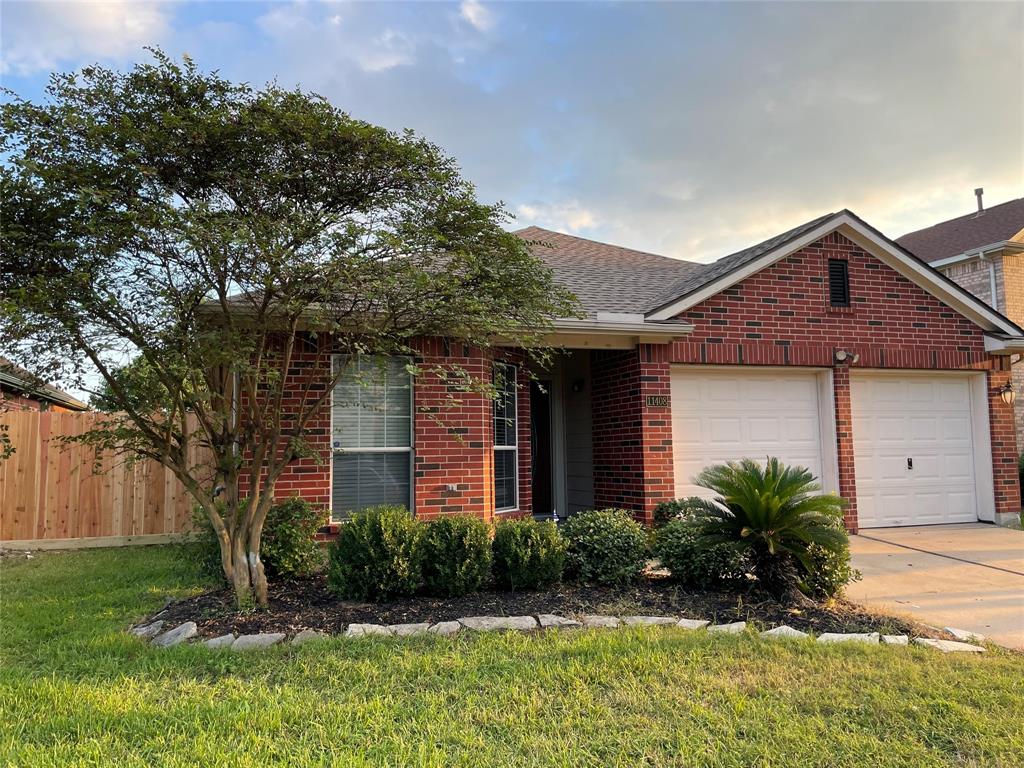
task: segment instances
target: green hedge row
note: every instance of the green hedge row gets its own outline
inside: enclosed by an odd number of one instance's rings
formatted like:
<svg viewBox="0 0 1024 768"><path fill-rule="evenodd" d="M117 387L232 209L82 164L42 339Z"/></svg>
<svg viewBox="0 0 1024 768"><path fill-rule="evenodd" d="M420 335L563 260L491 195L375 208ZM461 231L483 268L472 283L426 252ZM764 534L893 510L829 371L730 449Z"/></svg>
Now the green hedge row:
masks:
<svg viewBox="0 0 1024 768"><path fill-rule="evenodd" d="M337 540L329 548L328 583L333 592L346 599L377 600L419 593L441 596L456 596L475 591L491 580L502 589L536 589L560 581L564 576L602 584L626 582L641 573L647 555L645 530L623 510L600 510L577 513L565 523L561 533L553 522L538 522L530 518L500 521L493 530L479 518L452 516L421 523L402 506L378 506L357 513L341 527Z"/></svg>

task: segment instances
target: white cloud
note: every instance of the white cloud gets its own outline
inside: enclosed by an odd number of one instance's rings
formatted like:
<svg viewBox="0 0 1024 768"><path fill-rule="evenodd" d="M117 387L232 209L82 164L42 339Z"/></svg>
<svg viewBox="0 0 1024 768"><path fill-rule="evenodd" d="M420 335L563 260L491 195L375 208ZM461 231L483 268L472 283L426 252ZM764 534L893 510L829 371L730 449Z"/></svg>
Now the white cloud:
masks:
<svg viewBox="0 0 1024 768"><path fill-rule="evenodd" d="M298 52L312 56L323 65L326 58L343 58L352 61L363 71L373 73L413 63L416 57L416 46L412 37L402 31L389 27L375 34L367 30L356 8L351 8L351 17L334 12L334 5L328 7L325 15L323 5L294 0L290 3L276 6L257 19L257 24L278 43Z"/></svg>
<svg viewBox="0 0 1024 768"><path fill-rule="evenodd" d="M493 12L484 6L477 0L463 0L460 6L460 14L462 18L479 31L489 31L495 24L495 18Z"/></svg>
<svg viewBox="0 0 1024 768"><path fill-rule="evenodd" d="M0 72L14 72L21 75L58 68L60 64L69 62L75 64L96 59L122 59L137 56L143 46L159 44L169 31L169 15L166 3L125 0L109 0L105 2L78 2L4 3L2 11L3 21Z"/></svg>
<svg viewBox="0 0 1024 768"><path fill-rule="evenodd" d="M592 212L580 205L577 200L564 203L548 204L547 203L523 204L517 206L516 211L524 225L534 225L557 230L565 230L575 233L592 228L596 225L596 218Z"/></svg>

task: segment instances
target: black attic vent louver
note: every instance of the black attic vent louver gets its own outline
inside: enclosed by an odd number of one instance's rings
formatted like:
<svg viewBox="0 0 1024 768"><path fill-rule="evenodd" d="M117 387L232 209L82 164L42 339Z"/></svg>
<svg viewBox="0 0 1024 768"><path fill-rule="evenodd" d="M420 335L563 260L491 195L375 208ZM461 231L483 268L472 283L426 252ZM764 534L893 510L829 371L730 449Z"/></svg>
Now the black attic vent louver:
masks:
<svg viewBox="0 0 1024 768"><path fill-rule="evenodd" d="M832 306L846 307L850 305L850 296L848 270L848 263L844 260L830 259L828 263L829 285L829 299Z"/></svg>

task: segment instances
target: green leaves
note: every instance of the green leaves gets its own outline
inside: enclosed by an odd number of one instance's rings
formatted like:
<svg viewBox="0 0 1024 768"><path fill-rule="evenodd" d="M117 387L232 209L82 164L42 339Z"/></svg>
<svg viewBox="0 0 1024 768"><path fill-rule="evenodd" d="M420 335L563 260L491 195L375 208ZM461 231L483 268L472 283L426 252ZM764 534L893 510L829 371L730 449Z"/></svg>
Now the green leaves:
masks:
<svg viewBox="0 0 1024 768"><path fill-rule="evenodd" d="M250 475L249 493L270 496L283 467L309 450L304 435L331 391L330 360L333 353L414 354L413 340L432 335L483 348L497 343L532 350L540 366L547 355L544 339L553 318L576 315L577 304L519 238L503 229L510 218L502 206L479 202L456 162L435 145L409 131L398 133L355 119L314 93L236 83L153 49L153 60L121 73L98 66L53 77L40 104L10 95L0 109L0 248L5 256L0 275L0 338L5 340L4 356L47 379L99 393L103 407L127 417L94 437L96 443L165 461L213 516L212 487L225 487L230 519L238 518L240 473ZM198 447L212 454L213 478L188 462ZM97 369L104 385L85 375ZM489 382L466 381L467 389Z"/></svg>
<svg viewBox="0 0 1024 768"><path fill-rule="evenodd" d="M842 512L845 502L836 495L818 493L820 487L808 469L796 466L786 466L773 456L763 465L751 459L708 467L697 476L695 483L716 492L714 503L706 501L694 504L696 526L709 545L732 541L749 552L755 574L765 587L781 594L802 582L804 576L813 575L821 559L810 556L812 546L837 556L848 549L848 537L842 525Z"/></svg>

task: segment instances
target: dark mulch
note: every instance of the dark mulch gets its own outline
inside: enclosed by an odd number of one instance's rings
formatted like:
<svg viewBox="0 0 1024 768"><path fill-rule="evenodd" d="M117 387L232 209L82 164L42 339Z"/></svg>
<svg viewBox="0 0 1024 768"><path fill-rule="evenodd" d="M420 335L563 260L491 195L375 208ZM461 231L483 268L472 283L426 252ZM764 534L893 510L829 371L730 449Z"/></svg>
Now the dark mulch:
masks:
<svg viewBox="0 0 1024 768"><path fill-rule="evenodd" d="M157 615L171 624L191 620L197 623L201 635L211 637L227 633L284 632L291 635L307 627L336 635L351 623L389 624L448 621L467 616L561 614L668 615L712 620L715 624L743 620L769 626L784 624L812 633L878 631L916 636L944 636L918 624L872 613L857 605L841 601L808 604L798 607L786 606L761 593L688 591L663 578L649 577L629 586L607 587L565 584L539 591L509 592L490 590L455 598L411 597L373 603L340 600L328 591L324 576L271 583L268 611L237 612L230 591L218 590L173 603Z"/></svg>

